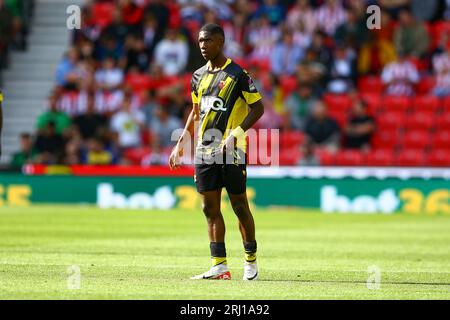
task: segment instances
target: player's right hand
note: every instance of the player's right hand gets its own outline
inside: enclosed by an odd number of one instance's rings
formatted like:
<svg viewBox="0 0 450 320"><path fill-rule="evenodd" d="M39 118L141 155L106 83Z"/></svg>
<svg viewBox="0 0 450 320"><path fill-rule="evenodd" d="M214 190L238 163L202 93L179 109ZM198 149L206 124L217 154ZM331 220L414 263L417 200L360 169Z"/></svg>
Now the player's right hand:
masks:
<svg viewBox="0 0 450 320"><path fill-rule="evenodd" d="M169 166L171 170L178 169L181 165L180 159L183 154L183 149L177 144L173 149L170 155L169 160Z"/></svg>

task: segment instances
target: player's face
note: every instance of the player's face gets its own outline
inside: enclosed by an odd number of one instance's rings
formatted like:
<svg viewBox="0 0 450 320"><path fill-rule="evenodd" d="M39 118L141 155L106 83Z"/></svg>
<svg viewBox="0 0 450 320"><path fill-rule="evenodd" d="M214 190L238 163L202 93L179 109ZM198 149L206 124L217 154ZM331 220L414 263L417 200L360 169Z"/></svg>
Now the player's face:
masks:
<svg viewBox="0 0 450 320"><path fill-rule="evenodd" d="M221 51L223 47L223 38L218 35L213 35L208 32L204 31L200 31L198 41L202 56L207 60L214 60Z"/></svg>

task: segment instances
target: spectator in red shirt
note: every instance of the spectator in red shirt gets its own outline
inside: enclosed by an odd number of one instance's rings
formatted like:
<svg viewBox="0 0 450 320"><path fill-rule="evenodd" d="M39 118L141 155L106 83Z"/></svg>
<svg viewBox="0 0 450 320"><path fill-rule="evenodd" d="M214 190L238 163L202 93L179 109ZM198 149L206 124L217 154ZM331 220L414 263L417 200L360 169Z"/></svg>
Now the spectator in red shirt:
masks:
<svg viewBox="0 0 450 320"><path fill-rule="evenodd" d="M143 8L142 8L136 4L133 0L120 0L119 5L122 11L123 19L124 23L129 26L136 26L141 22L143 15Z"/></svg>

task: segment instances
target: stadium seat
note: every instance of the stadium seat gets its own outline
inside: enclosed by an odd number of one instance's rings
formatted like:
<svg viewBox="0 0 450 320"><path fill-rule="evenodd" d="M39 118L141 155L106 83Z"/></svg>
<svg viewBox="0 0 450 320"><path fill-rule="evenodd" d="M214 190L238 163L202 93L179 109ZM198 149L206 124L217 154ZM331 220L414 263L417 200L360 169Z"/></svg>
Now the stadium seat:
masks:
<svg viewBox="0 0 450 320"><path fill-rule="evenodd" d="M184 22L184 27L188 30L190 39L195 42L197 41L198 33L199 30L201 26L199 21L195 19L185 19Z"/></svg>
<svg viewBox="0 0 450 320"><path fill-rule="evenodd" d="M381 102L381 98L379 94L375 93L368 93L364 94L360 95L361 100L365 102L367 105L369 114L376 116L381 110L382 105Z"/></svg>
<svg viewBox="0 0 450 320"><path fill-rule="evenodd" d="M95 3L92 8L92 17L95 22L103 28L109 25L112 21L113 17L113 13L115 9L115 5L112 3Z"/></svg>
<svg viewBox="0 0 450 320"><path fill-rule="evenodd" d="M433 112L427 111L416 111L408 116L406 119L405 127L409 130L429 130L434 127L435 121L435 117Z"/></svg>
<svg viewBox="0 0 450 320"><path fill-rule="evenodd" d="M372 146L377 149L395 149L398 145L401 136L398 129L397 128L391 129L383 128L385 129L378 129L375 133L372 139Z"/></svg>
<svg viewBox="0 0 450 320"><path fill-rule="evenodd" d="M384 89L384 85L380 77L374 76L366 76L359 78L357 86L358 86L358 89L361 94L366 94L370 93L379 95L383 93Z"/></svg>
<svg viewBox="0 0 450 320"><path fill-rule="evenodd" d="M421 95L425 95L429 94L432 88L434 87L435 83L435 78L432 76L424 76L415 87L416 94Z"/></svg>
<svg viewBox="0 0 450 320"><path fill-rule="evenodd" d="M336 155L335 160L336 165L345 166L359 166L363 165L365 161L365 157L360 150L343 150L339 151Z"/></svg>
<svg viewBox="0 0 450 320"><path fill-rule="evenodd" d="M265 147L269 149L272 143L272 139L271 130L267 130L267 134L265 135L262 134L262 132L259 132L259 134L255 135L257 142L257 146L260 148ZM281 132L279 135L279 139L280 139L279 143L281 143ZM276 143L276 141L273 142Z"/></svg>
<svg viewBox="0 0 450 320"><path fill-rule="evenodd" d="M448 97L443 98L442 103L442 105L443 111L450 112L450 96L446 96Z"/></svg>
<svg viewBox="0 0 450 320"><path fill-rule="evenodd" d="M397 155L397 159L396 161L397 165L402 166L421 166L425 164L425 154L423 150L421 149L405 149Z"/></svg>
<svg viewBox="0 0 450 320"><path fill-rule="evenodd" d="M445 112L444 112L436 118L435 123L435 128L438 130L448 130L450 127L450 109L445 109Z"/></svg>
<svg viewBox="0 0 450 320"><path fill-rule="evenodd" d="M183 86L183 89L185 94L189 99L187 100L190 100L191 94L191 81L192 75L188 73L186 73L182 75L181 78Z"/></svg>
<svg viewBox="0 0 450 320"><path fill-rule="evenodd" d="M429 68L429 60L427 59L420 59L416 57L411 57L407 59L416 67L420 74L421 73L426 72Z"/></svg>
<svg viewBox="0 0 450 320"><path fill-rule="evenodd" d="M284 97L286 97L288 96L296 89L297 85L297 80L295 76L280 76L279 81L280 79L280 85L283 92Z"/></svg>
<svg viewBox="0 0 450 320"><path fill-rule="evenodd" d="M288 149L284 149L280 150L280 157L279 159L280 165L291 165L289 166L297 165L300 160L301 156L301 152L299 148L290 148Z"/></svg>
<svg viewBox="0 0 450 320"><path fill-rule="evenodd" d="M150 85L150 80L148 76L144 74L135 73L137 74L128 74L125 80L125 83L131 87L133 91L138 92L140 92L149 89Z"/></svg>
<svg viewBox="0 0 450 320"><path fill-rule="evenodd" d="M149 146L151 145L151 141L152 137L151 134L151 130L146 128L144 129L142 129L141 132L140 137L141 135L141 141L143 146Z"/></svg>
<svg viewBox="0 0 450 320"><path fill-rule="evenodd" d="M387 110L388 111L384 112L376 117L376 119L377 127L381 130L392 130L401 128L404 121L406 117L404 113L402 111L392 110L393 111Z"/></svg>
<svg viewBox="0 0 450 320"><path fill-rule="evenodd" d="M423 96L418 96L413 98L413 108L417 111L429 111L436 112L440 109L441 105L441 103L440 99L435 96L429 95L421 95Z"/></svg>
<svg viewBox="0 0 450 320"><path fill-rule="evenodd" d="M419 149L424 148L430 145L431 143L431 138L429 132L425 130L410 130L412 131L408 131L403 135L403 139L400 141L403 148L408 149Z"/></svg>
<svg viewBox="0 0 450 320"><path fill-rule="evenodd" d="M332 111L336 111L347 112L348 111L352 104L352 100L350 96L348 95L342 94L325 94L323 98L325 103L327 106L329 111L334 112Z"/></svg>
<svg viewBox="0 0 450 320"><path fill-rule="evenodd" d="M247 59L243 58L236 57L235 59L234 57L234 61L242 67L243 69L248 70L250 65L249 61Z"/></svg>
<svg viewBox="0 0 450 320"><path fill-rule="evenodd" d="M409 97L401 96L385 96L383 99L383 104L384 110L391 110L408 111L411 107L411 100Z"/></svg>
<svg viewBox="0 0 450 320"><path fill-rule="evenodd" d="M250 65L252 65L257 67L263 72L267 72L271 70L271 63L270 59L258 59L254 58L250 60Z"/></svg>
<svg viewBox="0 0 450 320"><path fill-rule="evenodd" d="M141 161L143 157L148 155L151 153L151 149L147 147L144 147L140 148L134 148L126 150L124 154L124 157L133 164L137 165L141 164Z"/></svg>
<svg viewBox="0 0 450 320"><path fill-rule="evenodd" d="M432 138L432 144L433 148L438 149L446 149L450 150L450 128L446 129L448 130L440 130L434 133L433 137Z"/></svg>
<svg viewBox="0 0 450 320"><path fill-rule="evenodd" d="M375 149L377 150L373 150L367 154L366 159L366 165L371 166L390 166L394 164L394 154L392 150L386 149Z"/></svg>
<svg viewBox="0 0 450 320"><path fill-rule="evenodd" d="M280 133L280 147L282 148L299 147L304 142L305 138L305 134L299 131L286 131L288 132L284 132Z"/></svg>
<svg viewBox="0 0 450 320"><path fill-rule="evenodd" d="M433 150L427 155L426 160L427 165L431 166L448 167L450 166L450 149L436 149L434 150Z"/></svg>
<svg viewBox="0 0 450 320"><path fill-rule="evenodd" d="M335 154L332 153L326 149L322 148L316 148L315 151L315 155L318 157L320 165L325 166L330 166L335 165Z"/></svg>
<svg viewBox="0 0 450 320"><path fill-rule="evenodd" d="M441 36L445 33L450 33L450 22L448 21L442 20L444 21L439 21L433 24L430 31L431 35L430 34L431 42L431 49L435 49L438 45L441 39Z"/></svg>
<svg viewBox="0 0 450 320"><path fill-rule="evenodd" d="M172 28L180 28L181 26L181 15L179 6L174 2L170 1L167 1L165 5L169 10L169 27Z"/></svg>

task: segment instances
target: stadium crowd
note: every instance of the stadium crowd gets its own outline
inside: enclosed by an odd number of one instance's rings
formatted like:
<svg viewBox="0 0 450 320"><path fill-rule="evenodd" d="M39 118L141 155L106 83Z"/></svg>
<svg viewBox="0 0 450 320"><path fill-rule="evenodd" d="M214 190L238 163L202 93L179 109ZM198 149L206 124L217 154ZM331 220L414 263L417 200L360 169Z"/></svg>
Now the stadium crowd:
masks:
<svg viewBox="0 0 450 320"><path fill-rule="evenodd" d="M171 132L183 126L190 109L190 79L192 72L205 63L200 54L196 40L199 28L205 23L214 22L222 25L226 33L225 53L248 70L263 96L266 112L257 125L261 128L280 129L280 163L291 165L450 165L450 1L380 0L179 0L175 1L153 0L88 1L82 9L82 29L74 31L72 45L57 67L55 87L48 100L48 110L38 118L36 138L29 134L22 134L22 150L15 155L12 164L17 167L27 162L51 164L139 164L146 165L166 163L172 145ZM381 29L368 29L366 7L373 4L381 6ZM0 16L6 0L0 0ZM0 53L3 39L0 34ZM0 31L4 21L0 18Z"/></svg>

